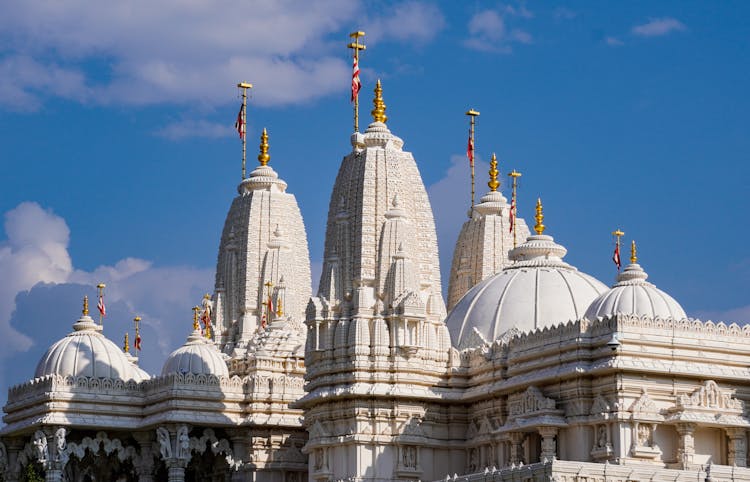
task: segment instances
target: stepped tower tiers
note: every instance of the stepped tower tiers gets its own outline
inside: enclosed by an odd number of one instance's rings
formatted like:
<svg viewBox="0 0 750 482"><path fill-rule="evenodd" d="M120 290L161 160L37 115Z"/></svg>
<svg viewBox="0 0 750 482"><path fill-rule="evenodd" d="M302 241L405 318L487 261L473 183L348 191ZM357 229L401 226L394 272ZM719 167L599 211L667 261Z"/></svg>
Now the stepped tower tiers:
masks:
<svg viewBox="0 0 750 482"><path fill-rule="evenodd" d="M216 272L214 303L216 340L223 352L237 357L244 354L248 344L258 329L273 319L273 313L266 313L269 295L274 307L281 304L287 317L298 320L297 326L302 326L306 304L311 294L310 264L306 233L302 217L294 195L287 192L287 183L283 181L269 164L270 156L267 132L264 128L261 138L259 164L238 187L238 195L233 201L228 213L221 237Z"/></svg>
<svg viewBox="0 0 750 482"><path fill-rule="evenodd" d="M373 120L365 132L352 135L353 151L342 160L330 202L323 266L318 296L311 299L307 313L306 396L294 405L303 408L310 439L305 450L311 455L311 480L355 478L361 480L431 479L443 474L433 471L433 460L448 454L452 448L434 449L440 437L451 439L447 432L432 431L434 420L427 421L429 412L438 417L446 417L441 390L449 390L445 377L451 341L443 320L446 314L442 296L435 225L428 196L412 153L402 151L403 141L388 130L380 81L375 88Z"/></svg>
<svg viewBox="0 0 750 482"><path fill-rule="evenodd" d="M448 294L448 311L452 310L464 294L475 285L492 275L497 273L510 264L508 253L514 246L514 234L511 230L512 221L507 200L499 190L497 162L495 155L492 156L488 186L491 188L470 211L470 217L463 225L455 246L450 275ZM516 236L524 240L530 233L525 221L517 217L515 221Z"/></svg>

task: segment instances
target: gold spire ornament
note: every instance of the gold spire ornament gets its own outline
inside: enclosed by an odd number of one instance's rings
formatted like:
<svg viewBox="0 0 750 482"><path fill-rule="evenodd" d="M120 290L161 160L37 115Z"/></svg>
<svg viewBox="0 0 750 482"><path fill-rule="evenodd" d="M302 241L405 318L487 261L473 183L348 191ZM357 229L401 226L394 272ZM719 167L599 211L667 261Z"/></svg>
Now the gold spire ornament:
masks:
<svg viewBox="0 0 750 482"><path fill-rule="evenodd" d="M358 97L359 91L361 87L361 83L359 75L359 50L366 50L366 46L359 43L359 38L364 36L365 32L361 31L357 31L349 34L353 41L347 45L348 48L353 49L353 61L352 84L352 95L351 95L354 106L354 132L359 132L358 121L358 107L359 109Z"/></svg>
<svg viewBox="0 0 750 482"><path fill-rule="evenodd" d="M88 316L89 315L89 311L88 298L86 294L83 299L83 308L82 313L84 316Z"/></svg>
<svg viewBox="0 0 750 482"><path fill-rule="evenodd" d="M496 158L496 154L494 152L491 159L490 164L489 176L490 180L488 183L489 189L490 187L491 192L496 192L500 184L498 180L498 176L499 172L497 168L498 163Z"/></svg>
<svg viewBox="0 0 750 482"><path fill-rule="evenodd" d="M277 307L276 314L278 318L282 317L283 315L282 300L279 296L277 299Z"/></svg>
<svg viewBox="0 0 750 482"><path fill-rule="evenodd" d="M637 251L636 244L635 240L631 240L631 253L630 260L632 264L636 264L638 260L637 255Z"/></svg>
<svg viewBox="0 0 750 482"><path fill-rule="evenodd" d="M245 82L241 82L236 85L242 90L242 105L236 125L242 141L242 180L246 180L246 148L247 106L247 90L253 87L252 84Z"/></svg>
<svg viewBox="0 0 750 482"><path fill-rule="evenodd" d="M517 231L516 227L517 211L517 189L518 179L523 175L514 169L507 175L512 178L512 190L511 205L509 211L510 222L513 233L513 238L514 248L517 247Z"/></svg>
<svg viewBox="0 0 750 482"><path fill-rule="evenodd" d="M544 217L543 212L543 208L542 203L540 198L538 198L536 206L536 214L535 216L536 224L534 227L535 232L539 235L542 235L546 227L543 223Z"/></svg>
<svg viewBox="0 0 750 482"><path fill-rule="evenodd" d="M124 342L123 349L124 353L129 353L130 348L129 343L129 334L126 332L124 336Z"/></svg>
<svg viewBox="0 0 750 482"><path fill-rule="evenodd" d="M264 127L261 137L261 142L259 146L260 150L258 157L261 166L266 166L270 160L270 156L268 153L269 147L267 130Z"/></svg>
<svg viewBox="0 0 750 482"><path fill-rule="evenodd" d="M200 329L199 322L198 323L199 312L201 308L197 306L192 307L193 313L193 328L196 332Z"/></svg>
<svg viewBox="0 0 750 482"><path fill-rule="evenodd" d="M374 90L375 96L373 100L374 108L371 112L373 118L375 122L379 122L386 123L388 118L385 113L386 111L386 106L383 100L382 95L382 88L380 79L378 79Z"/></svg>

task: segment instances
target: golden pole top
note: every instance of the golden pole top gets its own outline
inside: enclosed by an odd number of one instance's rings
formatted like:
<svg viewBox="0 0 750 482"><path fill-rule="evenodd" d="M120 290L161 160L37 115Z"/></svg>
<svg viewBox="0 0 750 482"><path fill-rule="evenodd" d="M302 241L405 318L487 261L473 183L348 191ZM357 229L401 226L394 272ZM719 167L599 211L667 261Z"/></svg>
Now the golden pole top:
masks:
<svg viewBox="0 0 750 482"><path fill-rule="evenodd" d="M618 227L616 230L612 232L612 235L616 237L617 239L618 244L621 237L625 235L625 232L621 231Z"/></svg>
<svg viewBox="0 0 750 482"><path fill-rule="evenodd" d="M490 167L489 174L490 180L488 184L492 192L496 192L500 184L498 180L498 176L499 172L497 168L498 163L496 158L496 154L493 152L490 163Z"/></svg>
<svg viewBox="0 0 750 482"><path fill-rule="evenodd" d="M129 353L129 348L130 350L129 343L129 335L126 331L124 338L124 341L123 350L125 353Z"/></svg>
<svg viewBox="0 0 750 482"><path fill-rule="evenodd" d="M536 206L536 214L535 216L536 224L534 227L534 229L538 235L542 235L546 227L543 223L544 216L543 213L543 208L542 203L540 198L538 198Z"/></svg>
<svg viewBox="0 0 750 482"><path fill-rule="evenodd" d="M269 288L273 286L273 283L270 281L268 281L263 285Z"/></svg>
<svg viewBox="0 0 750 482"><path fill-rule="evenodd" d="M270 160L270 156L268 153L269 147L267 131L265 127L261 135L260 152L258 156L259 161L261 166L266 166Z"/></svg>
<svg viewBox="0 0 750 482"><path fill-rule="evenodd" d="M107 286L103 283L98 283L96 287L101 290L105 288Z"/></svg>
<svg viewBox="0 0 750 482"><path fill-rule="evenodd" d="M473 109L469 109L466 113L466 115L473 117L479 116L480 114L481 113Z"/></svg>
<svg viewBox="0 0 750 482"><path fill-rule="evenodd" d="M508 173L508 176L515 179L516 178L518 178L522 176L522 173L517 171L515 169Z"/></svg>
<svg viewBox="0 0 750 482"><path fill-rule="evenodd" d="M237 84L238 89L239 88L246 89L253 88L253 84L245 82L241 82Z"/></svg>
<svg viewBox="0 0 750 482"><path fill-rule="evenodd" d="M211 296L210 294L206 293L203 298L207 300L210 300Z"/></svg>
<svg viewBox="0 0 750 482"><path fill-rule="evenodd" d="M366 46L359 43L359 38L365 36L365 32L361 31L357 31L349 34L349 36L355 40L347 45L348 48L355 49L355 51L362 50L366 50Z"/></svg>
<svg viewBox="0 0 750 482"><path fill-rule="evenodd" d="M382 88L380 79L378 79L374 90L375 96L373 100L374 108L371 112L371 114L373 117L374 121L379 122L385 123L388 118L385 113L386 107L382 97Z"/></svg>
<svg viewBox="0 0 750 482"><path fill-rule="evenodd" d="M135 318L134 316L134 321L137 323L141 321L141 317L140 316L136 316Z"/></svg>
<svg viewBox="0 0 750 482"><path fill-rule="evenodd" d="M638 260L637 255L637 251L636 244L635 240L632 240L631 245L631 253L630 260L632 264L636 264Z"/></svg>
<svg viewBox="0 0 750 482"><path fill-rule="evenodd" d="M199 330L199 324L198 319L199 315L198 314L200 310L200 307L196 306L192 307L193 313L193 329L195 330Z"/></svg>
<svg viewBox="0 0 750 482"><path fill-rule="evenodd" d="M89 311L88 298L86 294L83 299L83 308L82 313L84 316L88 316L89 315Z"/></svg>

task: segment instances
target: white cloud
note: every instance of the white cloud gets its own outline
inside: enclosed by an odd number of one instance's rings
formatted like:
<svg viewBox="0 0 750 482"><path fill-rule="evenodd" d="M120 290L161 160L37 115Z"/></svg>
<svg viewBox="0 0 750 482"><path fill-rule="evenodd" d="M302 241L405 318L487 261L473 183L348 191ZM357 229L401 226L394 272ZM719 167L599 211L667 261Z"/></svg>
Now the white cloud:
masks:
<svg viewBox="0 0 750 482"><path fill-rule="evenodd" d="M514 42L527 44L532 43L533 39L530 33L520 29L516 29L508 30L503 17L496 10L485 10L476 14L469 20L468 27L470 37L464 41L464 45L469 48L480 51L504 53L509 53L513 50L509 44Z"/></svg>
<svg viewBox="0 0 750 482"><path fill-rule="evenodd" d="M673 32L686 30L686 26L682 22L670 17L665 17L661 18L653 18L643 24L634 26L631 31L634 35L644 37L652 37L668 35Z"/></svg>
<svg viewBox="0 0 750 482"><path fill-rule="evenodd" d="M167 125L157 131L156 135L173 140L180 140L186 138L219 138L236 136L237 132L232 125L212 122L205 120L184 119L180 121L174 122Z"/></svg>
<svg viewBox="0 0 750 482"><path fill-rule="evenodd" d="M609 36L605 38L605 40L606 44L610 46L621 46L625 44L621 40L616 37L610 36Z"/></svg>
<svg viewBox="0 0 750 482"><path fill-rule="evenodd" d="M106 303L122 307L113 313L117 319L113 325L124 329L130 322L122 315L136 313L143 317L145 329L155 335L149 342L155 348L149 355L152 361L150 371L157 371L166 354L178 346L189 331L190 307L199 302L202 294L211 290L213 270L182 266L155 266L144 259L126 258L111 266L100 266L91 272L75 269L68 251L70 232L64 219L32 202L24 202L5 214L5 232L7 239L0 244L0 270L3 274L3 282L0 286L0 329L6 338L5 349L0 352L0 366L8 363L2 360L32 353L32 364L48 346L40 346L35 340L39 328L60 338L67 333L78 312L63 313L56 310L67 302L73 287L88 286L82 290L95 297L95 285L100 282L106 283ZM31 299L27 305L47 305L46 319L18 319L16 300L20 296ZM119 343L121 334L107 331L107 336ZM32 376L33 365L25 368L24 379ZM4 391L6 380L0 370L0 390ZM35 302L40 296L44 297L45 303ZM30 323L36 330L27 330ZM36 289L41 286L45 287L41 292ZM111 324L109 318L105 327Z"/></svg>
<svg viewBox="0 0 750 482"><path fill-rule="evenodd" d="M182 2L175 0L154 3L146 0L108 4L91 0L73 0L62 5L55 2L14 2L4 6L0 22L0 37L6 54L0 57L0 105L19 110L34 110L45 96L56 96L76 101L100 104L152 104L167 103L215 106L234 100L233 86L242 79L255 83L252 94L257 105L274 105L304 102L346 89L349 69L344 46L346 39L344 28L355 23L367 5L355 0L323 0L312 2L299 2L292 0L239 2L222 6L209 2ZM381 15L369 15L375 34L399 41L430 41L446 23L439 8L432 4L409 1L393 5Z"/></svg>

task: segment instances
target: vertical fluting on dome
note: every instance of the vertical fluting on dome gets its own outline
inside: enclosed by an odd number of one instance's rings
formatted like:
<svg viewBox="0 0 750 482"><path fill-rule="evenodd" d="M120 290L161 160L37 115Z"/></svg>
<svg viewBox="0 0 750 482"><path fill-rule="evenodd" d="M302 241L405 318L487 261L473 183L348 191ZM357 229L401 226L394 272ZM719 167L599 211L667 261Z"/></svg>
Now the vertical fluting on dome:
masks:
<svg viewBox="0 0 750 482"><path fill-rule="evenodd" d="M300 322L304 320L305 306L311 294L310 264L305 227L295 197L286 191L287 185L268 163L270 159L268 131L263 129L258 158L259 164L238 187L239 195L234 199L227 215L221 238L217 263L213 313L215 328L214 338L224 353L241 356L258 330L265 312L267 294L265 284L269 282L275 287L271 292L273 304L282 292L285 316ZM278 287L283 277L284 283L283 293ZM274 319L273 312L268 317Z"/></svg>
<svg viewBox="0 0 750 482"><path fill-rule="evenodd" d="M447 305L448 311L452 310L464 294L477 284L509 265L508 251L514 247L514 239L519 236L524 239L530 234L524 219L517 218L515 227L517 233L512 232L510 209L506 199L498 189L500 185L498 178L499 173L497 157L493 154L490 165L488 186L490 189L472 209L469 219L463 224L454 248L449 281Z"/></svg>

